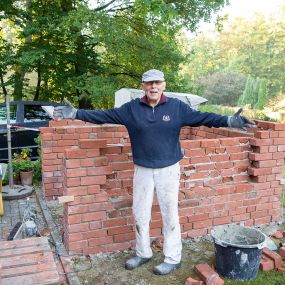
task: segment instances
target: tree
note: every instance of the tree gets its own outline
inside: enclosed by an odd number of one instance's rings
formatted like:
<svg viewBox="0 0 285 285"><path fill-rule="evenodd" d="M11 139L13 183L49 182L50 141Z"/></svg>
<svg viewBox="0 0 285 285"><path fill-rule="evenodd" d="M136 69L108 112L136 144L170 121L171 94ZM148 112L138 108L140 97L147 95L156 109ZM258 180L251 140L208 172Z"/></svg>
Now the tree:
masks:
<svg viewBox="0 0 285 285"><path fill-rule="evenodd" d="M242 106L249 105L251 108L257 103L258 99L259 86L259 82L258 78L257 80L253 78L250 76L248 76L247 79L245 88L243 92L238 101L238 105Z"/></svg>
<svg viewBox="0 0 285 285"><path fill-rule="evenodd" d="M204 91L203 96L207 98L211 104L232 106L236 106L238 99L242 93L244 89L246 80L246 76L242 74L235 72L224 71L222 72L217 72L202 78L198 82L206 87Z"/></svg>
<svg viewBox="0 0 285 285"><path fill-rule="evenodd" d="M258 96L256 104L254 106L255 110L256 109L262 110L266 104L267 102L268 97L268 93L267 80L263 79L261 79L260 78L259 83L258 93L257 98Z"/></svg>
<svg viewBox="0 0 285 285"><path fill-rule="evenodd" d="M99 96L123 86L137 87L143 70L154 67L164 69L167 76L173 82L169 86L173 88L177 86L178 70L180 64L184 59L175 40L176 35L183 25L194 31L200 20L209 20L212 13L217 11L228 1L224 0L213 1L209 0L163 1L159 0L109 1L98 1L98 6L90 9L85 0L54 0L50 1L28 0L13 1L3 0L0 4L1 18L8 18L19 28L18 37L20 44L15 48L16 54L14 68L15 90L18 97L24 96L29 99L44 100L62 100L63 96L78 102L80 107L90 107L90 102L97 103ZM27 80L26 72L36 75L36 84L32 85L32 80ZM111 101L107 98L99 102L105 102L105 107L109 107ZM102 83L108 84L108 88L103 88Z"/></svg>
<svg viewBox="0 0 285 285"><path fill-rule="evenodd" d="M253 78L258 78L266 80L266 98L270 99L285 91L285 19L285 5L283 8L270 17L266 17L263 15L256 15L250 20L240 17L224 25L224 29L216 33L216 37L212 38L204 34L198 36L192 40L189 59L183 68L184 79L188 80L188 85L194 93L196 90L202 96L204 91L199 83L199 79L203 78L219 71L224 70L235 72L242 74L249 75ZM251 105L257 102L251 101Z"/></svg>

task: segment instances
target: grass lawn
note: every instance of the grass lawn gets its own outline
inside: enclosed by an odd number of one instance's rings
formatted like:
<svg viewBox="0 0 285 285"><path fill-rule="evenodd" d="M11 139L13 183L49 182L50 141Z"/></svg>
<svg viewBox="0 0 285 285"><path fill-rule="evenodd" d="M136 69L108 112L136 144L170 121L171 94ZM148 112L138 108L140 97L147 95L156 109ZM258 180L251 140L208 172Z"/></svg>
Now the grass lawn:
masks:
<svg viewBox="0 0 285 285"><path fill-rule="evenodd" d="M285 283L285 274L280 272L275 271L263 272L259 271L258 275L256 279L251 281L236 281L228 280L224 279L225 283L223 284L228 285L253 285L284 285Z"/></svg>

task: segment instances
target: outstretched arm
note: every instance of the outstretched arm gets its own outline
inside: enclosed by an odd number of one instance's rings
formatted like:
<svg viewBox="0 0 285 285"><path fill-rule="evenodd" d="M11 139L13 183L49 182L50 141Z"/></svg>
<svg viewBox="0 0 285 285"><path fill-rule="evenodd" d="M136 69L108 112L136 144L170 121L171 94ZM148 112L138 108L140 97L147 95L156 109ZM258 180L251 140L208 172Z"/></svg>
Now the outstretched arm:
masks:
<svg viewBox="0 0 285 285"><path fill-rule="evenodd" d="M121 108L116 108L108 110L90 110L76 109L69 101L65 100L66 106L59 106L55 107L53 115L55 120L70 119L77 119L88 122L98 124L110 123L115 124L120 124L124 125L126 116L124 112L127 112L127 106L126 104L120 107Z"/></svg>

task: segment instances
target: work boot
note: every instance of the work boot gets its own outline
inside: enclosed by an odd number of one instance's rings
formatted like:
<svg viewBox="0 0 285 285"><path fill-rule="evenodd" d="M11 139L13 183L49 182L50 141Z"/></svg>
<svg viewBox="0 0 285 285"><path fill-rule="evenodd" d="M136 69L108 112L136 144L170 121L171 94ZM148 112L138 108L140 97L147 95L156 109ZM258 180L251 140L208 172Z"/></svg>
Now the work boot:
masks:
<svg viewBox="0 0 285 285"><path fill-rule="evenodd" d="M172 264L164 262L160 264L154 268L153 272L157 275L164 275L168 274L173 271L181 267L181 263L176 264Z"/></svg>
<svg viewBox="0 0 285 285"><path fill-rule="evenodd" d="M136 257L133 257L126 261L125 266L126 269L131 270L136 268L148 262L151 258L143 258L138 256L134 256Z"/></svg>

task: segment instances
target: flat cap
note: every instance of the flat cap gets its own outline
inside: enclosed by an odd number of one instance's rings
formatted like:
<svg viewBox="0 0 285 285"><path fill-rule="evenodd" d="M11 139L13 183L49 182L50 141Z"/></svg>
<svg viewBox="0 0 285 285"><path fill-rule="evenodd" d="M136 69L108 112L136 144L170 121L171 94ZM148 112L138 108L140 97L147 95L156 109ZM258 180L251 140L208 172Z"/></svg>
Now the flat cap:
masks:
<svg viewBox="0 0 285 285"><path fill-rule="evenodd" d="M160 71L155 69L150 69L152 70L149 70L144 73L143 72L142 78L142 82L159 81L165 81L164 77L164 73Z"/></svg>

